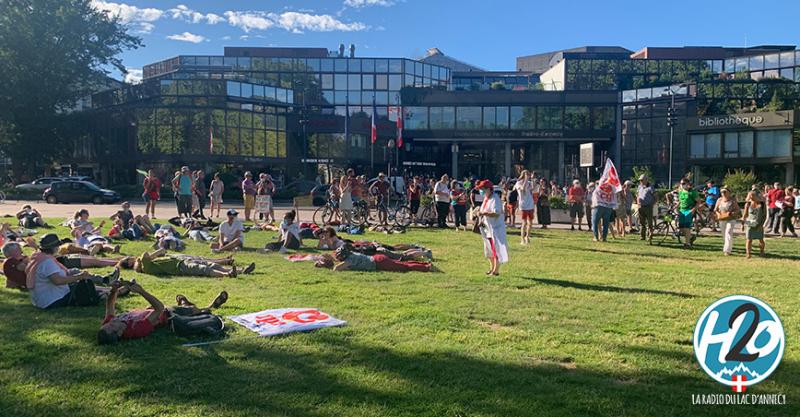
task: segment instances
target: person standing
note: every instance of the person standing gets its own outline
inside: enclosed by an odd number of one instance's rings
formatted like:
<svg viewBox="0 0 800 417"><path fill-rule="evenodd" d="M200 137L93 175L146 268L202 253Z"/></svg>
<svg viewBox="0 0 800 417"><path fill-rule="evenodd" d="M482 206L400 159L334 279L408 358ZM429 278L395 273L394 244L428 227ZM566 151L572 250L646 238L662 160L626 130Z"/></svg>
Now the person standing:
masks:
<svg viewBox="0 0 800 417"><path fill-rule="evenodd" d="M589 231L593 231L592 222L592 199L593 193L595 189L595 182L587 182L586 193L584 200L584 210L586 221L587 227Z"/></svg>
<svg viewBox="0 0 800 417"><path fill-rule="evenodd" d="M348 176L342 176L340 180L339 189L340 199L339 204L339 208L341 215L343 224L351 224L352 222L353 199L352 194L352 187L354 183Z"/></svg>
<svg viewBox="0 0 800 417"><path fill-rule="evenodd" d="M785 193L780 183L775 182L772 189L769 190L767 194L767 204L769 211L769 223L767 227L767 231L771 231L775 234L779 233L781 221L781 209L785 197Z"/></svg>
<svg viewBox="0 0 800 417"><path fill-rule="evenodd" d="M480 229L484 244L484 256L489 259L490 268L485 274L497 276L500 272L500 265L508 262L508 258L506 232L506 228L502 203L497 195L493 191L494 185L487 179L479 182L476 186L484 198L479 210L481 225Z"/></svg>
<svg viewBox="0 0 800 417"><path fill-rule="evenodd" d="M606 241L610 225L612 215L617 205L617 195L611 185L606 183L595 187L592 194L592 218L591 223L593 235L593 241Z"/></svg>
<svg viewBox="0 0 800 417"><path fill-rule="evenodd" d="M264 172L259 175L259 180L256 186L255 211L259 220L263 219L270 223L275 223L272 195L274 194L275 188L270 176Z"/></svg>
<svg viewBox="0 0 800 417"><path fill-rule="evenodd" d="M781 233L781 237L785 237L788 230L793 237L797 237L793 223L793 218L797 204L794 194L794 188L790 186L784 190L784 197L781 209L781 224L780 229Z"/></svg>
<svg viewBox="0 0 800 417"><path fill-rule="evenodd" d="M639 186L637 192L637 203L639 207L638 212L640 232L640 240L648 239L652 236L654 228L654 218L653 214L654 206L656 201L654 188L650 185L647 176L643 174L638 178L639 182Z"/></svg>
<svg viewBox="0 0 800 417"><path fill-rule="evenodd" d="M763 257L765 253L764 230L764 226L766 215L765 205L762 197L756 187L747 196L742 218L745 227L746 247L746 257L751 259L751 253L753 240L759 240L760 253Z"/></svg>
<svg viewBox="0 0 800 417"><path fill-rule="evenodd" d="M143 194L143 198L146 204L145 215L149 215L151 219L155 219L155 209L157 201L160 199L161 182L155 174L154 170L150 169L147 176L144 179L143 186L144 190Z"/></svg>
<svg viewBox="0 0 800 417"><path fill-rule="evenodd" d="M420 207L421 195L421 186L419 181L419 177L414 176L411 182L408 187L407 194L409 203L409 207L411 212L413 222L417 223L417 215Z"/></svg>
<svg viewBox="0 0 800 417"><path fill-rule="evenodd" d="M680 189L678 193L679 204L678 211L678 224L680 233L684 236L684 248L691 248L693 245L692 229L693 225L693 216L697 209L699 204L703 204L699 193L692 186L690 182L686 178L682 178L680 182Z"/></svg>
<svg viewBox="0 0 800 417"><path fill-rule="evenodd" d="M709 219L708 219L711 224L712 231L717 231L717 227L716 223L717 219L715 217L715 209L717 200L721 197L721 192L713 180L708 180L706 186L706 200L705 202L708 207Z"/></svg>
<svg viewBox="0 0 800 417"><path fill-rule="evenodd" d="M720 196L716 201L712 211L719 223L720 228L724 239L723 252L726 256L731 255L733 249L734 231L735 225L740 221L741 215L741 211L735 197L732 196L730 191L727 187L723 187L720 191Z"/></svg>
<svg viewBox="0 0 800 417"><path fill-rule="evenodd" d="M195 174L195 178L193 183L194 187L193 191L195 196L197 200L197 210L193 213L193 217L197 218L206 219L203 210L204 210L207 196L207 189L204 180L204 172L201 170L197 170Z"/></svg>
<svg viewBox="0 0 800 417"><path fill-rule="evenodd" d="M214 217L214 211L216 207L217 217L221 216L221 205L223 201L222 197L224 192L224 184L220 177L219 171L213 175L213 179L210 185L209 192L211 207L210 217Z"/></svg>
<svg viewBox="0 0 800 417"><path fill-rule="evenodd" d="M433 192L434 194L434 199L436 203L437 217L437 226L440 228L447 228L446 220L450 209L450 199L449 178L447 174L444 174L438 182L434 186Z"/></svg>
<svg viewBox="0 0 800 417"><path fill-rule="evenodd" d="M467 231L467 196L466 192L462 186L458 181L454 179L451 182L450 190L451 204L453 206L455 225L457 232L462 225L464 231Z"/></svg>
<svg viewBox="0 0 800 417"><path fill-rule="evenodd" d="M617 207L615 210L616 230L620 237L625 237L626 231L626 222L629 211L629 204L632 205L633 198L630 190L631 182L627 180L623 185L621 190L617 194Z"/></svg>
<svg viewBox="0 0 800 417"><path fill-rule="evenodd" d="M541 179L539 184L540 186L540 192L537 204L537 216L538 222L541 226L542 229L547 229L547 226L551 224L551 218L549 196L550 196L551 188L545 179Z"/></svg>
<svg viewBox="0 0 800 417"><path fill-rule="evenodd" d="M181 217L191 218L191 212L193 191L193 180L188 166L183 166L179 172L172 181L173 187L176 193L178 216Z"/></svg>
<svg viewBox="0 0 800 417"><path fill-rule="evenodd" d="M256 189L255 184L252 179L252 173L248 170L244 175L244 179L241 184L243 194L244 206L245 217L245 221L251 221L251 212L254 208L255 204Z"/></svg>
<svg viewBox="0 0 800 417"><path fill-rule="evenodd" d="M585 214L584 207L586 192L581 185L580 180L574 179L571 187L567 191L567 201L569 205L569 212L571 220L571 230L575 230L576 223L580 232L582 229L581 223Z"/></svg>
<svg viewBox="0 0 800 417"><path fill-rule="evenodd" d="M529 171L523 170L514 186L514 188L518 194L519 206L521 213L521 229L520 233L521 237L521 244L526 245L530 243L530 238L533 220L534 208L534 202L533 191Z"/></svg>

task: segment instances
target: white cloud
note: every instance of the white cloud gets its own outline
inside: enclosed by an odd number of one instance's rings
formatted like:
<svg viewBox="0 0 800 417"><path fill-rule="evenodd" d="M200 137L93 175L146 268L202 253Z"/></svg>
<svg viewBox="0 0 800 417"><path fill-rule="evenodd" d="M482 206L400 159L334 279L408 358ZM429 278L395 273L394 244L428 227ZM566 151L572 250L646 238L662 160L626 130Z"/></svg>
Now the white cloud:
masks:
<svg viewBox="0 0 800 417"><path fill-rule="evenodd" d="M372 6L381 6L386 7L394 5L394 1L390 0L344 0L344 5L350 7L356 8Z"/></svg>
<svg viewBox="0 0 800 417"><path fill-rule="evenodd" d="M149 34L154 30L155 26L154 24L147 22L138 22L130 24L133 30L133 33L138 34Z"/></svg>
<svg viewBox="0 0 800 417"><path fill-rule="evenodd" d="M254 29L261 30L265 30L275 25L274 22L267 17L263 12L250 12L230 11L226 11L224 15L231 26L237 27L246 32L248 32Z"/></svg>
<svg viewBox="0 0 800 417"><path fill-rule="evenodd" d="M231 36L225 35L227 36L223 36L222 39L223 40L230 40L231 38Z"/></svg>
<svg viewBox="0 0 800 417"><path fill-rule="evenodd" d="M181 34L176 34L167 36L167 39L195 43L199 43L205 41L206 39L204 36L190 33L191 32L184 32Z"/></svg>
<svg viewBox="0 0 800 417"><path fill-rule="evenodd" d="M122 3L107 2L100 0L92 0L91 4L96 10L104 11L111 17L119 17L121 23L126 24L140 22L152 22L161 18L164 12L162 10L154 8L141 8Z"/></svg>
<svg viewBox="0 0 800 417"><path fill-rule="evenodd" d="M306 30L316 32L342 31L346 32L366 30L367 26L359 22L345 23L329 15L316 15L304 13L292 12L284 12L279 15L273 14L269 14L279 27L294 33L302 33Z"/></svg>
<svg viewBox="0 0 800 417"><path fill-rule="evenodd" d="M173 19L178 19L197 24L198 23L206 22L210 24L217 24L225 19L217 14L211 13L204 14L191 9L185 5L181 4L167 11Z"/></svg>
<svg viewBox="0 0 800 417"><path fill-rule="evenodd" d="M136 84L141 83L143 76L143 70L140 68L134 68L126 67L127 72L124 77L124 83Z"/></svg>

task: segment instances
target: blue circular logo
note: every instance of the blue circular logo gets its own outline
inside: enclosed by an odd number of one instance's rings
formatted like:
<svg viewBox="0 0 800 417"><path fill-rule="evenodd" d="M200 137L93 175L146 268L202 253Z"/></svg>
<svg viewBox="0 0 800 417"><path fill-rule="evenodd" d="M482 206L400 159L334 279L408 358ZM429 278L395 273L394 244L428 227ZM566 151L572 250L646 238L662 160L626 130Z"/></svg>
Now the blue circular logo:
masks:
<svg viewBox="0 0 800 417"><path fill-rule="evenodd" d="M754 297L743 295L733 295L718 300L705 309L695 327L693 344L696 357L703 370L713 379L722 384L732 386L735 392L743 392L747 387L765 380L778 366L783 356L785 345L785 337L782 324L776 313L769 305Z"/></svg>

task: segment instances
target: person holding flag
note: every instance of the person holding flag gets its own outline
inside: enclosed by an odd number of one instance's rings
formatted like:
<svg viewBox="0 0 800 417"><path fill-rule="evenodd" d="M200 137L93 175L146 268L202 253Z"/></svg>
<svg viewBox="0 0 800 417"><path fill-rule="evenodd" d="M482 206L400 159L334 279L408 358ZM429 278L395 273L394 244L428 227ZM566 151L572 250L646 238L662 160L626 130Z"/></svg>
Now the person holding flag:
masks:
<svg viewBox="0 0 800 417"><path fill-rule="evenodd" d="M592 194L592 223L593 241L606 241L612 214L617 206L617 194L622 188L617 170L610 158L608 158L602 175L595 188ZM600 232L600 222L602 222L602 232Z"/></svg>

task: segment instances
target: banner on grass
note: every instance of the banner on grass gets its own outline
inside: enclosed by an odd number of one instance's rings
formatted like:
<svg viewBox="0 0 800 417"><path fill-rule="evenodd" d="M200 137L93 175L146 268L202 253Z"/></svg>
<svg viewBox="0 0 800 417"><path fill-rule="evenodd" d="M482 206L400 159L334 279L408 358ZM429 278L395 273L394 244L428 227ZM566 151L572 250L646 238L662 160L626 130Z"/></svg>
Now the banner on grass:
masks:
<svg viewBox="0 0 800 417"><path fill-rule="evenodd" d="M307 331L325 327L341 326L347 323L313 308L287 308L281 309L265 310L260 312L228 317L233 321L257 333L261 336L270 336L294 332Z"/></svg>

